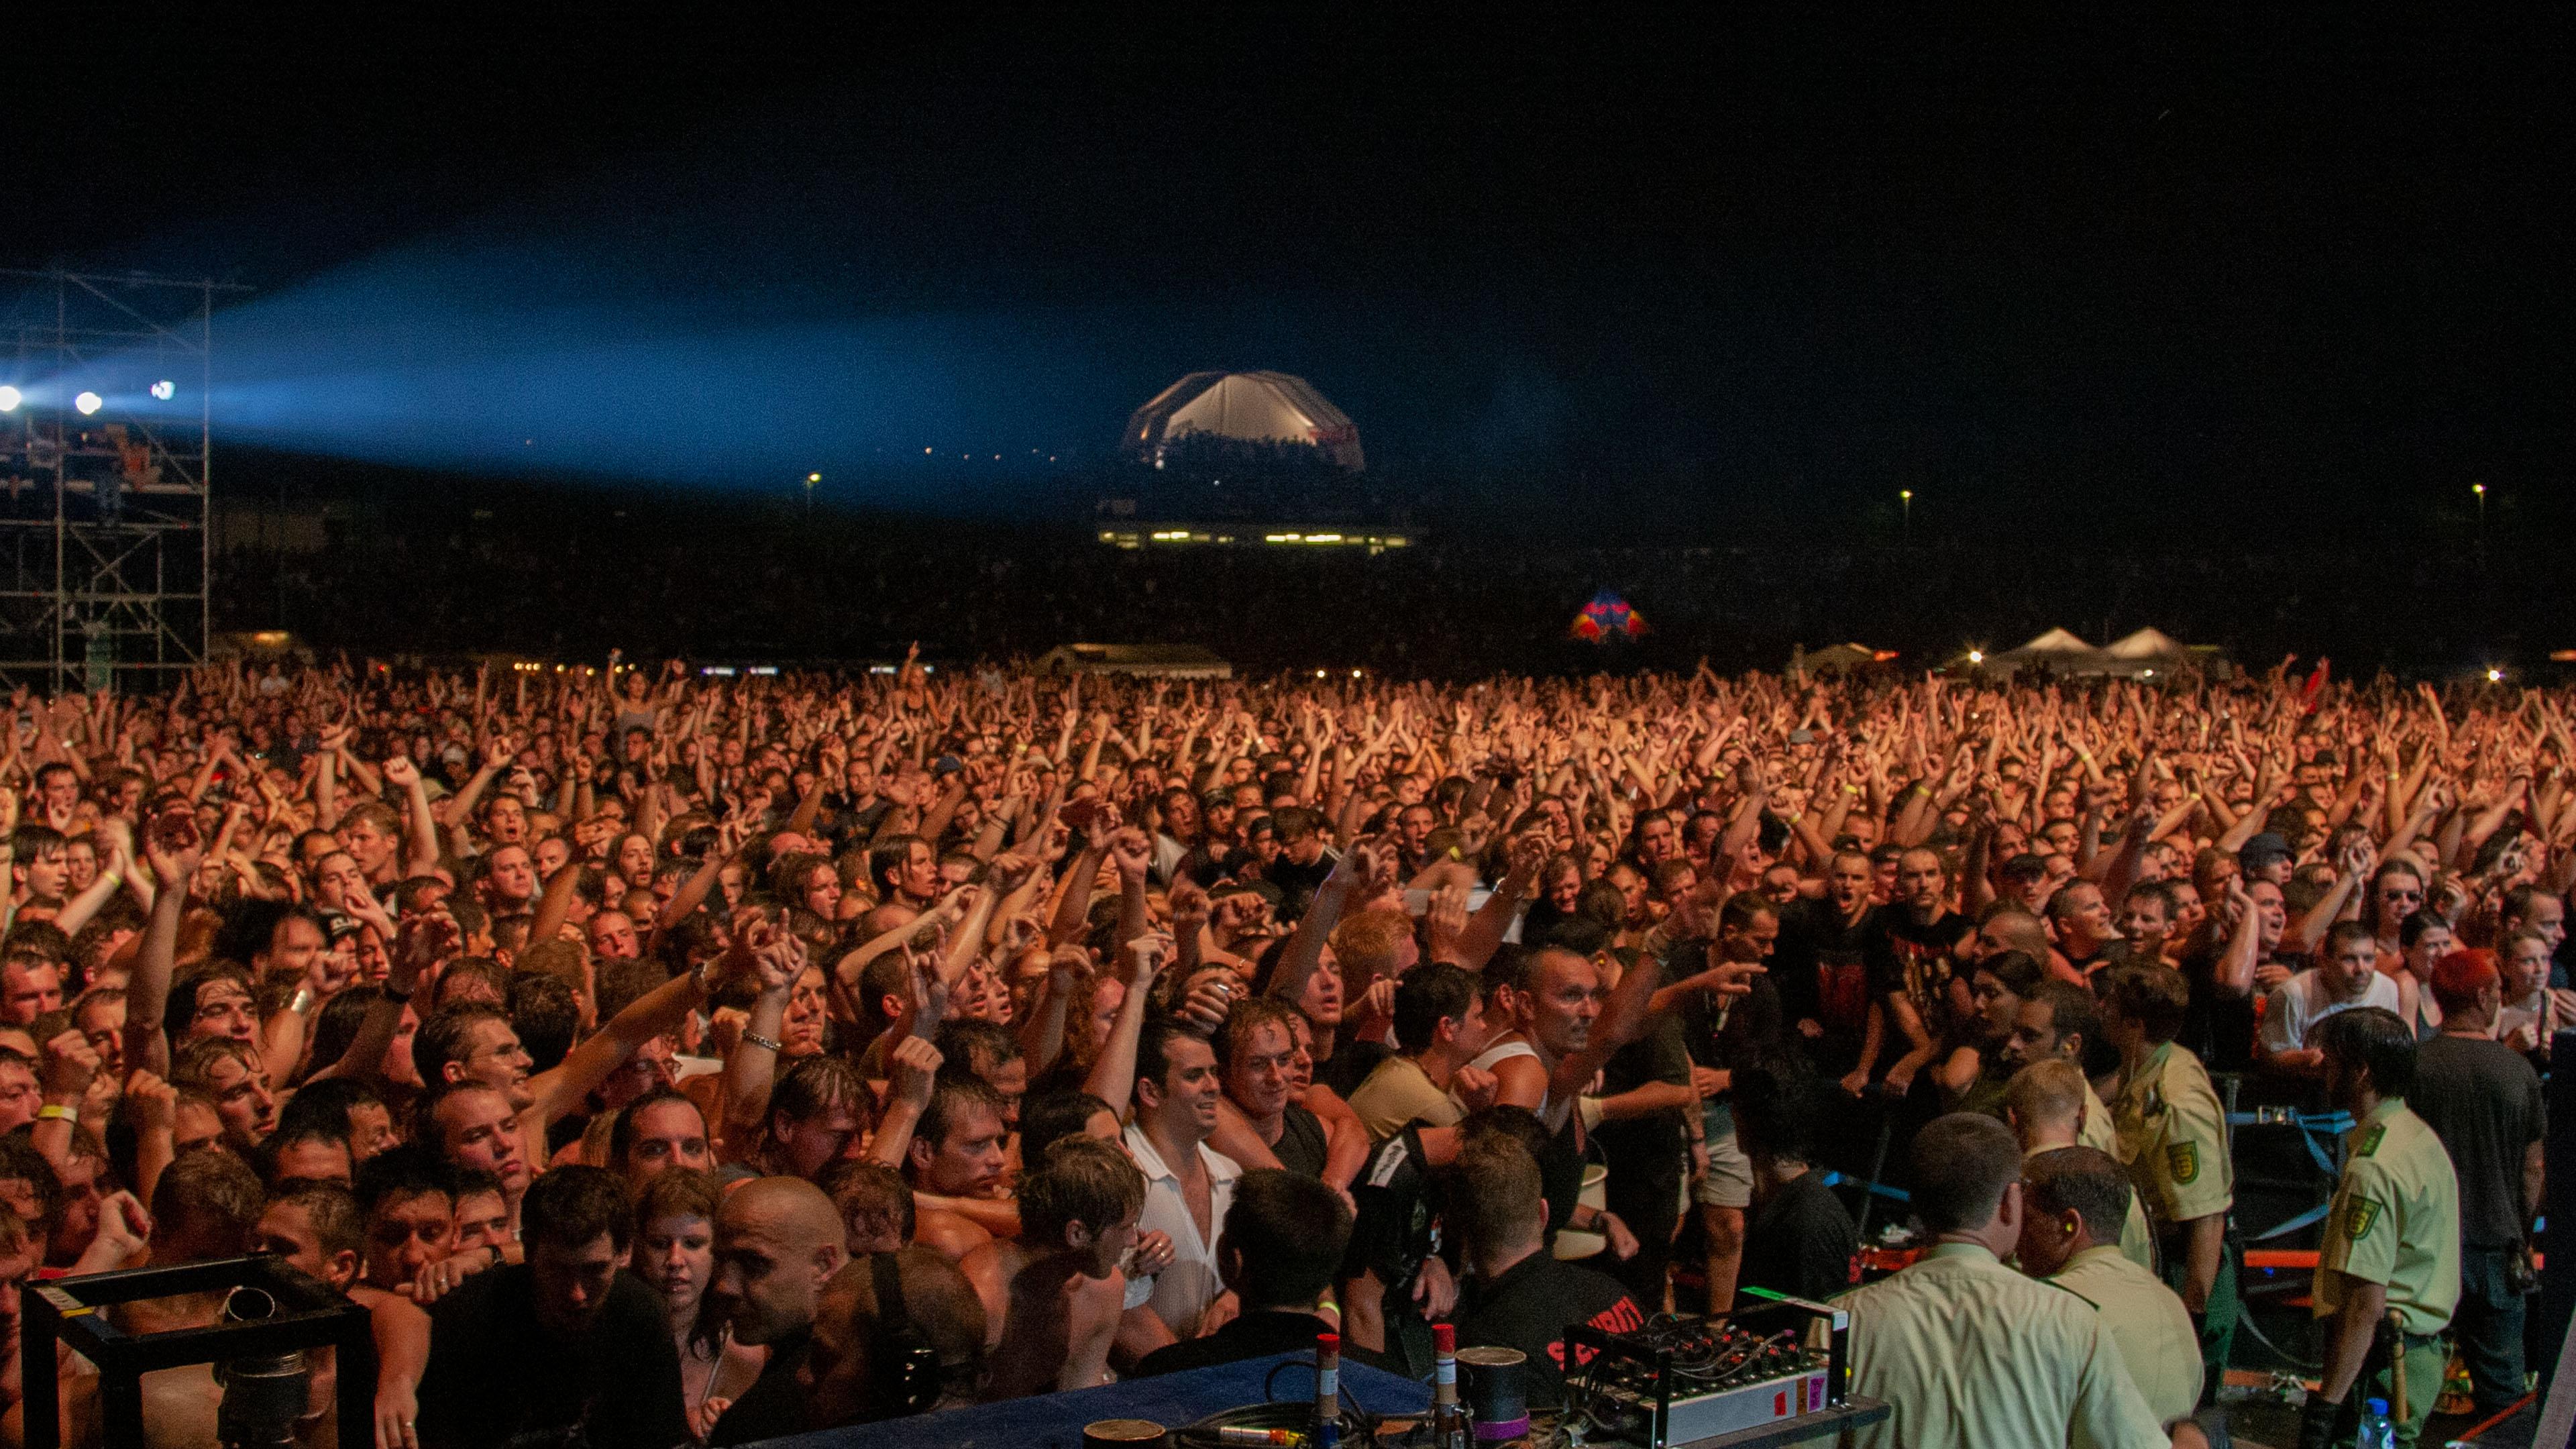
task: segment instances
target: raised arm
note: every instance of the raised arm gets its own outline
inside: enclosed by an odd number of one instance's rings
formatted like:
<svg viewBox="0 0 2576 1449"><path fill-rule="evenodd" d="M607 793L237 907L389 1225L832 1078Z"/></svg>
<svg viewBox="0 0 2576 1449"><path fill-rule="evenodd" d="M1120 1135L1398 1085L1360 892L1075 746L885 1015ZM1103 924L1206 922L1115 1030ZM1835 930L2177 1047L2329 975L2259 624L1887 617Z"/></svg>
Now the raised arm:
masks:
<svg viewBox="0 0 2576 1449"><path fill-rule="evenodd" d="M1321 968L1321 953L1326 942L1354 893L1373 877L1375 867L1368 846L1356 844L1344 852L1319 887L1305 915L1301 917L1275 967L1268 991L1270 996L1292 1003L1302 999L1312 976Z"/></svg>
<svg viewBox="0 0 2576 1449"><path fill-rule="evenodd" d="M749 969L747 957L738 949L711 966L675 978L634 1001L586 1041L576 1046L562 1062L531 1080L529 1087L533 1100L521 1117L539 1130L605 1082L614 1071L652 1038L674 1030L689 1011L713 994L730 975Z"/></svg>
<svg viewBox="0 0 2576 1449"><path fill-rule="evenodd" d="M1168 935L1141 935L1125 943L1129 966L1127 988L1108 1040L1085 1081L1084 1089L1104 1102L1123 1120L1126 1116L1133 1092L1137 1055L1146 1008L1146 1001L1161 963L1177 953Z"/></svg>
<svg viewBox="0 0 2576 1449"><path fill-rule="evenodd" d="M412 761L406 755L396 754L381 767L385 783L405 791L407 822L404 873L407 878L427 875L436 868L440 856L437 826L423 779Z"/></svg>
<svg viewBox="0 0 2576 1449"><path fill-rule="evenodd" d="M144 1069L166 1076L171 1056L163 1019L175 965L179 927L202 854L202 843L192 814L170 812L156 819L147 833L146 850L160 889L139 947L134 970L129 981L124 1061L129 1070Z"/></svg>
<svg viewBox="0 0 2576 1449"><path fill-rule="evenodd" d="M1512 842L1509 868L1485 902L1471 914L1457 941L1455 964L1479 973L1500 947L1527 894L1535 882L1547 856L1547 843L1534 831Z"/></svg>

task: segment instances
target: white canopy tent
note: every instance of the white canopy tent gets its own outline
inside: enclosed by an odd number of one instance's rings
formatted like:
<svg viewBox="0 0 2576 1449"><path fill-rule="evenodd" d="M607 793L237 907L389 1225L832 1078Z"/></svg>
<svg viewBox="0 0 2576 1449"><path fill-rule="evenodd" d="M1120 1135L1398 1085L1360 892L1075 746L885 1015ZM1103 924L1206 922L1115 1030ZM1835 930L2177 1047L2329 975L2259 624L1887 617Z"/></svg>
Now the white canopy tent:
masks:
<svg viewBox="0 0 2576 1449"><path fill-rule="evenodd" d="M2015 649L1986 657L1985 667L2006 673L2023 668L2046 668L2060 674L2079 674L2099 672L2105 661L2104 653L2063 627L2050 629Z"/></svg>

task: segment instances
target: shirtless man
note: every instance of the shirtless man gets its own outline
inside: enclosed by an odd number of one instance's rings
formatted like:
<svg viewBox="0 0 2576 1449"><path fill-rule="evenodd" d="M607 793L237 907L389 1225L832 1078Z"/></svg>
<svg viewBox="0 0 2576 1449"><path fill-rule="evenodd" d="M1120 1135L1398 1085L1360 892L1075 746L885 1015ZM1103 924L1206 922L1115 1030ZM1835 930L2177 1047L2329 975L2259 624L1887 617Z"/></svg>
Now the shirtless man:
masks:
<svg viewBox="0 0 2576 1449"><path fill-rule="evenodd" d="M994 1238L992 1231L954 1208L957 1200L991 1202L1004 1198L1005 1146L1008 1134L1002 1095L979 1078L954 1074L938 1078L908 1145L906 1163L916 1199L915 1241L959 1261Z"/></svg>
<svg viewBox="0 0 2576 1449"><path fill-rule="evenodd" d="M1020 1182L1021 1239L991 1241L968 1255L961 1267L986 1305L991 1372L985 1396L994 1400L1095 1386L1104 1381L1126 1291L1123 1263L1137 1237L1146 1186L1136 1166L1113 1145L1078 1135L1050 1145L1044 1162Z"/></svg>

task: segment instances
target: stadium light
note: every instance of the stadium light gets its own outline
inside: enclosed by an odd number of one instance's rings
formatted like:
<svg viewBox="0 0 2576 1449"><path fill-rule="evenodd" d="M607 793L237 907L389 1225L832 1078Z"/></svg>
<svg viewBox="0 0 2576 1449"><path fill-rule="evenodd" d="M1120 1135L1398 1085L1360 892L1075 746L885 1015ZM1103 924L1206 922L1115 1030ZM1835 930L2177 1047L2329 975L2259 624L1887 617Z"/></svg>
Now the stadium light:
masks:
<svg viewBox="0 0 2576 1449"><path fill-rule="evenodd" d="M13 411L23 402L23 394L14 386L0 385L0 413Z"/></svg>
<svg viewBox="0 0 2576 1449"><path fill-rule="evenodd" d="M175 397L175 385L171 380L164 379L154 382L149 389L150 395L157 400L167 401Z"/></svg>
<svg viewBox="0 0 2576 1449"><path fill-rule="evenodd" d="M76 410L85 416L97 413L103 406L103 400L100 395L92 391L83 391L76 396L74 403Z"/></svg>

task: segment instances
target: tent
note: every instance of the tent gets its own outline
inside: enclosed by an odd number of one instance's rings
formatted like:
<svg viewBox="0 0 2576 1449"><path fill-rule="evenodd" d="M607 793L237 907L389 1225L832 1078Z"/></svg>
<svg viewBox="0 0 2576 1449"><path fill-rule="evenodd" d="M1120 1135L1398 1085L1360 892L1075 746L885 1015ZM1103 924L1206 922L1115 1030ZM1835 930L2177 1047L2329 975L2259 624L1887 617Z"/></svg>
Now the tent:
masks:
<svg viewBox="0 0 2576 1449"><path fill-rule="evenodd" d="M2126 661L2142 661L2151 663L2159 660L2186 661L2191 657L2192 650L2150 625L2106 646L2102 652L2111 658Z"/></svg>
<svg viewBox="0 0 2576 1449"><path fill-rule="evenodd" d="M2021 669L2044 669L2059 675L2093 674L2103 672L2107 662L2105 654L2066 629L2052 628L2017 648L1985 657L1982 668L2005 675Z"/></svg>
<svg viewBox="0 0 2576 1449"><path fill-rule="evenodd" d="M1802 670L1811 675L1840 674L1897 659L1898 651L1876 650L1862 644L1845 642L1809 652L1801 646L1794 650L1789 668L1794 671Z"/></svg>
<svg viewBox="0 0 2576 1449"><path fill-rule="evenodd" d="M1119 644L1073 643L1054 648L1038 660L1035 668L1040 675L1113 674L1173 679L1231 679L1231 663L1201 646L1182 644Z"/></svg>
<svg viewBox="0 0 2576 1449"><path fill-rule="evenodd" d="M1201 371L1187 375L1159 393L1130 416L1121 451L1139 461L1158 462L1166 448L1189 436L1203 434L1241 444L1304 445L1318 449L1330 463L1353 473L1364 470L1365 460L1353 421L1303 378L1272 371L1243 372Z"/></svg>

